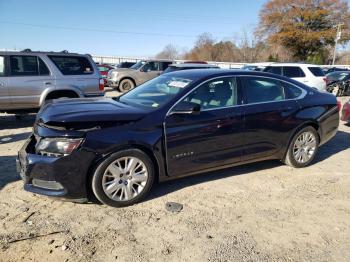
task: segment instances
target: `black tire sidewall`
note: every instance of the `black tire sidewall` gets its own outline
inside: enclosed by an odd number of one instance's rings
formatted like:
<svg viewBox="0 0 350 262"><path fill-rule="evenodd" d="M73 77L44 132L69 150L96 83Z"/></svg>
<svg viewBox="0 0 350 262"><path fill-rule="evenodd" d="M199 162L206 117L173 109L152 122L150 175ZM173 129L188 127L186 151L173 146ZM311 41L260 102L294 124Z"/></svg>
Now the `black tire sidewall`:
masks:
<svg viewBox="0 0 350 262"><path fill-rule="evenodd" d="M319 145L319 136L317 132L313 127L309 126L298 131L294 136L292 140L288 149L287 158L288 158L287 161L292 166L298 168L300 168L308 166L314 159L318 151ZM300 135L301 133L305 133L303 132L312 132L316 138L316 146L315 151L312 157L308 161L304 163L300 163L298 162L294 159L293 150L294 145L296 140Z"/></svg>
<svg viewBox="0 0 350 262"><path fill-rule="evenodd" d="M137 149L129 149L123 150L112 154L102 161L97 167L94 172L91 182L91 187L94 194L97 199L104 204L115 207L120 207L132 205L138 202L144 198L148 194L153 184L155 176L154 167L152 160L143 152ZM111 163L117 159L123 157L127 157L125 156L135 157L141 160L145 165L147 169L148 173L148 180L142 192L134 198L130 200L126 201L116 201L109 198L105 193L102 186L102 181L103 175L106 169Z"/></svg>

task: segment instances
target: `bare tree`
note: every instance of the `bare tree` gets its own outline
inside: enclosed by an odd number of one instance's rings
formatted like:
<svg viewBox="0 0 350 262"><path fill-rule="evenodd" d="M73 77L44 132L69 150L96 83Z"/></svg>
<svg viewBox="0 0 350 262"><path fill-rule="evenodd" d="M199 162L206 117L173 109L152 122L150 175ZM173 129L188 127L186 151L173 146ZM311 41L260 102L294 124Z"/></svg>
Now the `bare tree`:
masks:
<svg viewBox="0 0 350 262"><path fill-rule="evenodd" d="M178 48L171 44L166 45L164 48L161 52L156 55L156 58L161 59L172 59L170 60L179 59L181 58L180 50L179 52Z"/></svg>

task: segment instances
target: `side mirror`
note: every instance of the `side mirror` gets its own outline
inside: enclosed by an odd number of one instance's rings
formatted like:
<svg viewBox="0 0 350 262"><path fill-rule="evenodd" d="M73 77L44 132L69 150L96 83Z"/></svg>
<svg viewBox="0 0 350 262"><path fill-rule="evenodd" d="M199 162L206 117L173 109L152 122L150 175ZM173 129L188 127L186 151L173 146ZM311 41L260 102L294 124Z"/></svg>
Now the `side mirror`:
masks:
<svg viewBox="0 0 350 262"><path fill-rule="evenodd" d="M170 113L170 115L177 114L187 114L198 115L200 112L200 105L195 103L191 102L182 101L174 107Z"/></svg>

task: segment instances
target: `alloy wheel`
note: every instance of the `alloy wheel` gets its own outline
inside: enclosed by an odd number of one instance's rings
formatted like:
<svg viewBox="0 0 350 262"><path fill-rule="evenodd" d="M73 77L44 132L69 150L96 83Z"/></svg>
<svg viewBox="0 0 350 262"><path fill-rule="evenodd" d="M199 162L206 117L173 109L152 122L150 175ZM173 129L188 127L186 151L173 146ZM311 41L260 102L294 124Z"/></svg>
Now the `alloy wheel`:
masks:
<svg viewBox="0 0 350 262"><path fill-rule="evenodd" d="M105 194L111 199L117 201L126 201L130 200L134 198L141 193L144 189L148 180L148 171L145 164L139 159L135 157L121 157L110 164L106 169L103 175L102 180L102 187Z"/></svg>
<svg viewBox="0 0 350 262"><path fill-rule="evenodd" d="M308 131L306 132L301 133L295 141L293 148L293 154L295 161L302 164L308 162L313 156L316 150L317 142L315 135L311 132Z"/></svg>

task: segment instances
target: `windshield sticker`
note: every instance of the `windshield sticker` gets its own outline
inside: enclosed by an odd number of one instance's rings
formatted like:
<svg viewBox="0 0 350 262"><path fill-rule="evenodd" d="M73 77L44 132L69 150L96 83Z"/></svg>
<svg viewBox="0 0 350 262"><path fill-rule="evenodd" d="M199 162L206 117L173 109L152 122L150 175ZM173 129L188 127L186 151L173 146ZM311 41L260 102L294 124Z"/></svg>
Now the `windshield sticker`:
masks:
<svg viewBox="0 0 350 262"><path fill-rule="evenodd" d="M168 83L168 86L171 87L183 88L187 86L189 84L188 82L178 81L172 81Z"/></svg>

